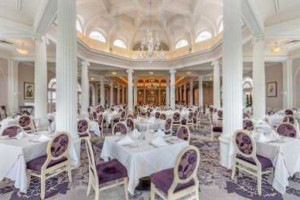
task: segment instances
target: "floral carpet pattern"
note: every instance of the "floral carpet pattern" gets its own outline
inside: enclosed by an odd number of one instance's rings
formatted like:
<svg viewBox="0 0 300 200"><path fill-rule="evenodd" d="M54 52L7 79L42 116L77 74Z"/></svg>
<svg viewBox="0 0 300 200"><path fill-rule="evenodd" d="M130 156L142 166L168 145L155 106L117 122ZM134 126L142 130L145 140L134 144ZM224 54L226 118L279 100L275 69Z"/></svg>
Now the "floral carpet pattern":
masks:
<svg viewBox="0 0 300 200"><path fill-rule="evenodd" d="M273 177L267 176L264 177L262 187L263 194L260 197L257 193L256 184L256 180L255 178L242 173L236 178L236 182L230 179L231 171L224 168L219 164L219 143L217 139L211 141L209 132L205 131L195 131L191 139L191 144L199 148L201 156L200 165L198 175L200 181L199 192L206 192L207 189L213 187L224 191L228 194L233 194L244 199L261 200L279 200L286 199L285 195L289 195L290 199L300 199L300 178L294 178L290 180L290 186L287 190L286 194L283 196L272 189L271 182ZM46 198L57 199L56 196L67 195L71 193L80 187L87 188L88 180L88 161L85 149L85 145L82 144L81 163L79 167L73 171L73 182L69 183L67 174L63 173L46 181ZM39 179L33 178L31 181L27 194L21 194L18 190L13 187L13 182L7 180L0 182L0 199L2 200L1 195L10 196L9 200L40 200L40 184ZM136 191L134 195L129 198L132 200L149 200L149 191ZM97 158L97 162L101 162L99 156L102 150L94 146L95 154ZM221 195L219 199L223 199Z"/></svg>

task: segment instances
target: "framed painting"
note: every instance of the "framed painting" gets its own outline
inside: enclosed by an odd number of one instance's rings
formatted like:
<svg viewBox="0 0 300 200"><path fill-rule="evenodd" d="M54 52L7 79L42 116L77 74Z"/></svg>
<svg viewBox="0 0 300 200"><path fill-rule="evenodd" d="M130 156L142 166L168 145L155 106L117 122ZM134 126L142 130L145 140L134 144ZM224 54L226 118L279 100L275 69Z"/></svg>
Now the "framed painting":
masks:
<svg viewBox="0 0 300 200"><path fill-rule="evenodd" d="M34 84L32 83L24 82L24 99L27 100L34 100Z"/></svg>
<svg viewBox="0 0 300 200"><path fill-rule="evenodd" d="M267 97L277 97L277 82L268 82L267 85Z"/></svg>

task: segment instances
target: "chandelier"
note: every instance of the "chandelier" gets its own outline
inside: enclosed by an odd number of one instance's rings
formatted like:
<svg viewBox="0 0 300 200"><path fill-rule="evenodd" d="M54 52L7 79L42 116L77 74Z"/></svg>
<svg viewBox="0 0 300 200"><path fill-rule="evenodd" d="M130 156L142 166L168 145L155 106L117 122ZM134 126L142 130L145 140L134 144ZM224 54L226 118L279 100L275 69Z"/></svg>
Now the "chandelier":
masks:
<svg viewBox="0 0 300 200"><path fill-rule="evenodd" d="M152 1L150 0L150 9L149 18L150 26L148 30L147 31L146 35L141 43L140 55L138 56L142 59L146 59L149 64L151 64L152 63L154 59L159 59L163 57L164 56L162 51L160 51L160 41L157 32L154 38L154 34L152 30L152 18L151 20L152 14Z"/></svg>

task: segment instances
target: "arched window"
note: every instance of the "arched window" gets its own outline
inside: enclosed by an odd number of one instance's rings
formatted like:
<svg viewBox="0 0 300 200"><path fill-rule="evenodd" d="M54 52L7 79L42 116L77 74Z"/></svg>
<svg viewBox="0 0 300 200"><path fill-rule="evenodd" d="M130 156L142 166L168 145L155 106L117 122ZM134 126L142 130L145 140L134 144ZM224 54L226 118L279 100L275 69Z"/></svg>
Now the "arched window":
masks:
<svg viewBox="0 0 300 200"><path fill-rule="evenodd" d="M218 33L219 33L223 32L224 27L223 26L223 21L222 21L219 26Z"/></svg>
<svg viewBox="0 0 300 200"><path fill-rule="evenodd" d="M79 21L80 20L76 20L76 30L82 33L83 32L82 27Z"/></svg>
<svg viewBox="0 0 300 200"><path fill-rule="evenodd" d="M93 39L101 42L104 43L106 42L106 40L102 33L101 33L97 31L92 31L89 35L89 37Z"/></svg>
<svg viewBox="0 0 300 200"><path fill-rule="evenodd" d="M126 49L127 47L124 41L119 39L116 39L113 43L113 45L121 48Z"/></svg>
<svg viewBox="0 0 300 200"><path fill-rule="evenodd" d="M200 33L197 37L195 42L197 43L200 42L207 40L211 38L212 38L212 37L211 33L207 31L204 31Z"/></svg>
<svg viewBox="0 0 300 200"><path fill-rule="evenodd" d="M175 46L175 50L176 49L182 48L188 46L188 44L187 40L183 39L179 41L178 41Z"/></svg>

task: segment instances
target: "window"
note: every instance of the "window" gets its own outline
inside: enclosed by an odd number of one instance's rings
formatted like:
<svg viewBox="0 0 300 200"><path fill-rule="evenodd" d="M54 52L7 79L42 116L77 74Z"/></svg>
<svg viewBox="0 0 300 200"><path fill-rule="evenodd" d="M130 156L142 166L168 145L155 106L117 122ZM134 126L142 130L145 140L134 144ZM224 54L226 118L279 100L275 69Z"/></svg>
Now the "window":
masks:
<svg viewBox="0 0 300 200"><path fill-rule="evenodd" d="M82 27L79 21L77 19L76 21L76 29L77 31L82 33L83 32Z"/></svg>
<svg viewBox="0 0 300 200"><path fill-rule="evenodd" d="M197 43L200 42L207 40L211 38L212 38L212 37L211 33L207 31L204 31L200 33L197 37L195 42Z"/></svg>
<svg viewBox="0 0 300 200"><path fill-rule="evenodd" d="M113 44L115 46L126 49L127 47L124 41L119 39L118 39L114 41Z"/></svg>
<svg viewBox="0 0 300 200"><path fill-rule="evenodd" d="M224 27L223 26L223 22L221 22L219 26L218 33L224 32L223 31Z"/></svg>
<svg viewBox="0 0 300 200"><path fill-rule="evenodd" d="M175 49L183 48L184 47L188 46L188 44L187 40L183 39L183 40L178 41L175 47Z"/></svg>
<svg viewBox="0 0 300 200"><path fill-rule="evenodd" d="M106 41L105 37L100 32L96 31L92 31L89 35L89 37L95 40L105 43Z"/></svg>

